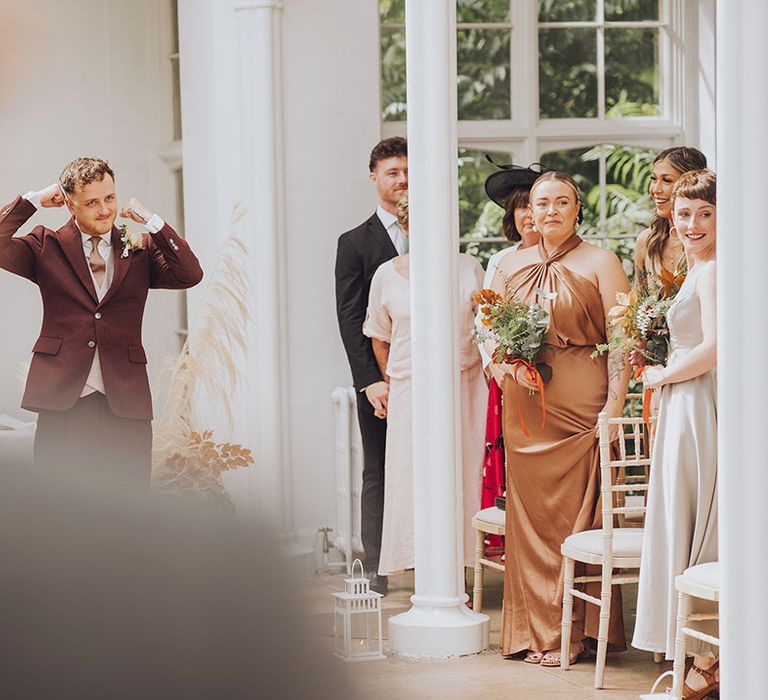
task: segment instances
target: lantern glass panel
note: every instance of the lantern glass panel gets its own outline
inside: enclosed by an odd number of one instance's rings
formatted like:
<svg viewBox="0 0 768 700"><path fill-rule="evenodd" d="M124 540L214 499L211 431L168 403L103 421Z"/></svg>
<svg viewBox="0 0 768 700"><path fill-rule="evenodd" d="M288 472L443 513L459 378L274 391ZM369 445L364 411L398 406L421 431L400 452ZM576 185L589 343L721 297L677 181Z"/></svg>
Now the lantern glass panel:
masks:
<svg viewBox="0 0 768 700"><path fill-rule="evenodd" d="M379 641L380 637L379 622L379 618L375 609L368 612L358 612L351 615L351 623L350 652L352 657L378 655L380 651Z"/></svg>

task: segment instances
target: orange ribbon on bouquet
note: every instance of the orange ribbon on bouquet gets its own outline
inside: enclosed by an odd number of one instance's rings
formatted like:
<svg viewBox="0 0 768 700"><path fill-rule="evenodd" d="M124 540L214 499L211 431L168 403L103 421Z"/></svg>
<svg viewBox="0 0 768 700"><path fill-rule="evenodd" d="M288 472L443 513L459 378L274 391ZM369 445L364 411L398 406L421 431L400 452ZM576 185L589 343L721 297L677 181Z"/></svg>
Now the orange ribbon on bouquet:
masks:
<svg viewBox="0 0 768 700"><path fill-rule="evenodd" d="M642 404L643 402L642 419L650 433L651 428L650 423L651 401L652 397L652 389L648 388L644 389ZM642 379L643 371L644 367L636 367L633 376L634 380L638 381Z"/></svg>
<svg viewBox="0 0 768 700"><path fill-rule="evenodd" d="M535 383L540 393L542 416L541 427L544 427L546 418L546 407L544 393L544 383L540 373L533 364L521 358L515 358L508 363L513 367L513 372L516 373L517 367L521 365L525 368L525 376L528 381ZM520 423L523 432L525 436L530 437L524 419L517 389L517 381L515 381L516 388L515 395ZM517 374L513 374L514 379Z"/></svg>

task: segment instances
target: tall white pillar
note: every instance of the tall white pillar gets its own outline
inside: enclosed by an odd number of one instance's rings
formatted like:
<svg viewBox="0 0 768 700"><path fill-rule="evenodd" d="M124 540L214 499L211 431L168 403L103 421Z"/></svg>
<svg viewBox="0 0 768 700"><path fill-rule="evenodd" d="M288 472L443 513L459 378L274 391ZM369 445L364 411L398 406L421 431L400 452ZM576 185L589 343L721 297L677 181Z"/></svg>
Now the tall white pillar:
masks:
<svg viewBox="0 0 768 700"><path fill-rule="evenodd" d="M721 697L725 700L765 697L768 686L768 665L757 660L768 647L768 551L765 540L768 529L768 466L765 459L768 452L768 366L764 360L768 343L768 315L763 307L768 296L768 237L764 220L768 158L768 81L764 78L768 65L768 43L764 34L768 23L768 3L737 0L717 4L718 295L719 497L719 551L721 578Z"/></svg>
<svg viewBox="0 0 768 700"><path fill-rule="evenodd" d="M249 341L251 347L245 372L247 379L247 431L251 438L256 464L251 473L251 500L261 512L269 515L280 533L293 531L287 419L287 373L281 349L286 348L284 273L285 260L284 245L283 166L281 69L281 3L271 0L246 0L234 2L238 47L240 138L242 181L242 205L245 211L243 231L250 252L252 291L250 308L253 319Z"/></svg>
<svg viewBox="0 0 768 700"><path fill-rule="evenodd" d="M410 611L389 619L390 649L397 654L420 657L447 657L481 652L488 644L489 617L468 610L463 587L461 457L459 414L458 255L455 0L407 0L406 5L410 218L413 237L411 248L411 296L412 330L415 593Z"/></svg>

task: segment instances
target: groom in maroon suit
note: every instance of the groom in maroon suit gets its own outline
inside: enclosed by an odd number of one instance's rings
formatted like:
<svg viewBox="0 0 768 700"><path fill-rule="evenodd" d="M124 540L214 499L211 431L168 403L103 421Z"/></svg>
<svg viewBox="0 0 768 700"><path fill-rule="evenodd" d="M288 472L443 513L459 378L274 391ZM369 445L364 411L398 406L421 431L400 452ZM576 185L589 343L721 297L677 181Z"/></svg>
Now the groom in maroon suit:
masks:
<svg viewBox="0 0 768 700"><path fill-rule="evenodd" d="M152 404L141 334L145 303L149 288L185 289L196 285L204 276L198 261L184 240L163 220L132 198L119 214L144 226L149 235L127 236L114 226L118 211L113 170L103 159L78 158L64 168L56 184L18 198L0 210L0 266L37 284L43 301L42 329L34 347L22 407L38 413L35 453L36 465L46 469L78 471L87 478L106 482L108 486L148 488L151 470ZM38 225L27 235L13 236L39 207L60 207L65 205L73 217L57 232Z"/></svg>

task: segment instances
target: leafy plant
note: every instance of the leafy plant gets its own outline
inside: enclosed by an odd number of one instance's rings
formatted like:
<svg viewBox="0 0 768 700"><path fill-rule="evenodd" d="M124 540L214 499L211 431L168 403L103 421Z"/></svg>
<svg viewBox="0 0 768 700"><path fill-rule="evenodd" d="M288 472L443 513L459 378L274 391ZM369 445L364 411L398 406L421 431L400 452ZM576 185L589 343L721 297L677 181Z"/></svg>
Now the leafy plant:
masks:
<svg viewBox="0 0 768 700"><path fill-rule="evenodd" d="M214 443L212 431L206 431L201 434L193 431L185 448L167 457L165 469L175 475L172 482L174 490L182 495L189 494L198 499L215 503L229 510L233 510L233 506L221 483L221 476L223 472L249 466L255 463L250 450L243 448L239 443Z"/></svg>

